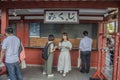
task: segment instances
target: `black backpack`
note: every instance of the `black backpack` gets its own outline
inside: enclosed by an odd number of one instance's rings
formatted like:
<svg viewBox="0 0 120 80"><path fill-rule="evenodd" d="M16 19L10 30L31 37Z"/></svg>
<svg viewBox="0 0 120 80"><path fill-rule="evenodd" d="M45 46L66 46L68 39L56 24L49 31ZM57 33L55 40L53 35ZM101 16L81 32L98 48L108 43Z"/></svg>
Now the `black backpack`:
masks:
<svg viewBox="0 0 120 80"><path fill-rule="evenodd" d="M51 43L48 44L47 42L46 44L42 51L42 58L45 60L47 60L49 56L48 51L50 44L53 44Z"/></svg>

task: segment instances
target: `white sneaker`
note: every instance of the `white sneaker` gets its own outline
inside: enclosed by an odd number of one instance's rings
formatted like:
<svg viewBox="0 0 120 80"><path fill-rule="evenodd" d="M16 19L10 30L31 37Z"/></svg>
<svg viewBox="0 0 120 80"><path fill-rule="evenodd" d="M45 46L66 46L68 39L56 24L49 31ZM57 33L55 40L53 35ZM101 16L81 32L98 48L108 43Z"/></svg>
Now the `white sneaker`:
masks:
<svg viewBox="0 0 120 80"><path fill-rule="evenodd" d="M66 73L65 73L61 76L66 77Z"/></svg>
<svg viewBox="0 0 120 80"><path fill-rule="evenodd" d="M48 78L50 77L54 77L54 74L50 74L49 73Z"/></svg>
<svg viewBox="0 0 120 80"><path fill-rule="evenodd" d="M60 74L64 73L62 72L64 71L60 71Z"/></svg>
<svg viewBox="0 0 120 80"><path fill-rule="evenodd" d="M48 73L44 72L41 74L45 75Z"/></svg>

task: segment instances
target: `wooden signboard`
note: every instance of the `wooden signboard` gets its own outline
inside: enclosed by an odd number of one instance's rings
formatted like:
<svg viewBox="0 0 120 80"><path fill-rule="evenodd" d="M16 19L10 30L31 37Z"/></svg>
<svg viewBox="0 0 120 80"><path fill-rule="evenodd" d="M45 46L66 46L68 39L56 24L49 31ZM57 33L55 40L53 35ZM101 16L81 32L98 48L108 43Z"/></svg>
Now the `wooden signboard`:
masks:
<svg viewBox="0 0 120 80"><path fill-rule="evenodd" d="M45 13L44 19L44 23L70 23L74 24L75 23L79 23L79 18L78 11L77 10L71 11L73 10L69 11L50 11L46 10Z"/></svg>

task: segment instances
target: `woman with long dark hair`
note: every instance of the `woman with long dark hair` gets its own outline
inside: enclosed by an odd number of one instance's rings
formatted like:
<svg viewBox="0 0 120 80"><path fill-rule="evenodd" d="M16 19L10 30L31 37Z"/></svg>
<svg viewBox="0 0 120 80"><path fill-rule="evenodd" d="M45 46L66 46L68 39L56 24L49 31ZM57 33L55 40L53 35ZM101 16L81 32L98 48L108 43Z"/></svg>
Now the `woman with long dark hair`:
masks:
<svg viewBox="0 0 120 80"><path fill-rule="evenodd" d="M58 71L60 71L60 73L63 73L63 77L65 77L68 72L71 71L71 64L70 51L72 47L72 45L70 41L69 42L67 33L64 32L62 35L62 39L60 43L59 41L60 56L59 54L58 65Z"/></svg>

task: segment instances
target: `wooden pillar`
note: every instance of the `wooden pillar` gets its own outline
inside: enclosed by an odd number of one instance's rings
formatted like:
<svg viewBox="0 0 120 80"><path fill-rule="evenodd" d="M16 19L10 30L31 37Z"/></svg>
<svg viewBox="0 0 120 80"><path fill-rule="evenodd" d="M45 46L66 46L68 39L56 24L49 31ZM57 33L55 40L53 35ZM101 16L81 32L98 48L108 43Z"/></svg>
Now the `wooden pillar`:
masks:
<svg viewBox="0 0 120 80"><path fill-rule="evenodd" d="M17 35L21 40L24 45L24 24L22 20L18 22L17 23L17 30L16 28Z"/></svg>
<svg viewBox="0 0 120 80"><path fill-rule="evenodd" d="M99 51L98 49L99 53L99 59L98 62L99 60L98 66L98 70L99 68L100 72L103 65L100 63L102 63L101 58L102 54L101 50L103 46L102 42L103 43L102 37L103 39L103 35L104 25L103 23L99 23L99 31L98 35L99 33L98 38L98 43L99 41L98 46Z"/></svg>
<svg viewBox="0 0 120 80"><path fill-rule="evenodd" d="M1 11L1 34L5 34L5 30L7 26L8 28L8 9L4 8L2 8Z"/></svg>
<svg viewBox="0 0 120 80"><path fill-rule="evenodd" d="M24 21L24 16L21 16L21 20L17 23L17 27L16 32L17 30L17 35L21 40L24 46L29 46L29 27L28 23Z"/></svg>
<svg viewBox="0 0 120 80"><path fill-rule="evenodd" d="M119 41L119 33L116 33L115 36L115 44L114 57L114 61L113 74L112 80L119 80L119 78L117 79L118 76L117 76L119 72L118 72L120 68L119 69L119 64L120 66L118 59L119 61L119 56L118 58L119 54L118 55L119 48L119 44L120 46Z"/></svg>
<svg viewBox="0 0 120 80"><path fill-rule="evenodd" d="M118 47L119 45L118 50L118 69L117 72L118 70L117 75L117 80L119 80L120 78L120 7L118 10L118 27L119 39L119 43Z"/></svg>
<svg viewBox="0 0 120 80"><path fill-rule="evenodd" d="M105 75L104 75L103 71L103 67L105 63L105 62L104 58L105 60L104 55L103 49L105 42L104 34L106 30L105 27L105 23L101 22L101 24L100 22L98 27L99 27L98 35L99 33L98 38L98 43L99 41L98 46L98 63L97 70L93 76L91 77L95 78L99 78L101 80L106 79L104 80L108 80L108 77Z"/></svg>
<svg viewBox="0 0 120 80"><path fill-rule="evenodd" d="M24 33L24 38L25 42L24 40L24 46L29 46L29 26L27 22L25 22L24 25L24 30L25 28Z"/></svg>
<svg viewBox="0 0 120 80"><path fill-rule="evenodd" d="M118 10L118 31L120 34L120 7Z"/></svg>
<svg viewBox="0 0 120 80"><path fill-rule="evenodd" d="M102 78L100 74L102 73L100 73L101 71L101 54L102 42L102 38L103 28L103 24L101 23L97 23L99 24L98 27L99 27L98 32L98 61L97 70L93 76L93 78L98 78L98 75L100 75L99 78Z"/></svg>

